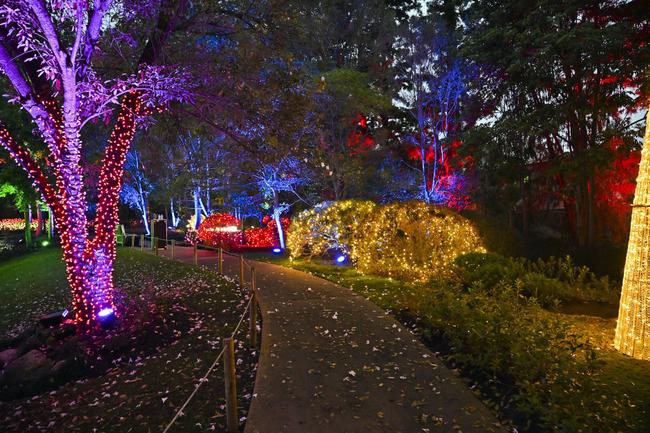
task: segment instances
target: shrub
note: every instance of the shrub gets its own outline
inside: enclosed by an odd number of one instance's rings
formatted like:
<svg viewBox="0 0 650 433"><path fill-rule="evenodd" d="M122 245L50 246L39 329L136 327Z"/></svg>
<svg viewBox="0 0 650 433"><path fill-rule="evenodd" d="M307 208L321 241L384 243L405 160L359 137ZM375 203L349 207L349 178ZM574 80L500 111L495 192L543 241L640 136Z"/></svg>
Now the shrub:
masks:
<svg viewBox="0 0 650 433"><path fill-rule="evenodd" d="M466 286L482 289L492 294L499 283L505 283L520 289L520 294L530 297L534 297L544 306L551 306L562 300L608 301L615 297L617 290L609 281L608 277L598 277L585 267L578 267L573 264L570 257L562 258L551 257L545 261L541 259L532 261L522 258L508 258L492 253L471 253L458 257L455 261L455 275L460 282Z"/></svg>
<svg viewBox="0 0 650 433"><path fill-rule="evenodd" d="M478 382L487 400L514 419L522 430L540 432L602 431L603 425L622 425L622 405L614 397L602 395L602 386L597 375L599 364L591 347L585 340L570 332L568 324L544 312L535 302L521 302L520 289L500 282L491 293L479 290L469 290L454 286L438 291L425 300L419 300L418 311L420 320L432 339L442 338L450 348L448 359ZM607 414L607 419L599 418L597 414Z"/></svg>
<svg viewBox="0 0 650 433"><path fill-rule="evenodd" d="M449 276L452 272L452 263L457 256L476 251L485 251L477 231L469 220L450 210L417 202L403 202L377 207L371 218L367 218L361 223L352 239L351 250L353 259L360 272L391 277L407 281L426 281L435 277Z"/></svg>
<svg viewBox="0 0 650 433"><path fill-rule="evenodd" d="M222 213L217 213L209 216L202 222L198 229L198 234L201 241L209 245L217 247L232 247L241 244L240 220L233 215Z"/></svg>
<svg viewBox="0 0 650 433"><path fill-rule="evenodd" d="M359 225L367 219L372 217L373 212L377 206L372 201L346 200L335 202L323 202L312 209L303 211L294 218L287 239L287 246L290 251L290 257L294 259L300 257L316 257L323 256L331 250L338 250L349 255L352 242L352 238L355 234Z"/></svg>

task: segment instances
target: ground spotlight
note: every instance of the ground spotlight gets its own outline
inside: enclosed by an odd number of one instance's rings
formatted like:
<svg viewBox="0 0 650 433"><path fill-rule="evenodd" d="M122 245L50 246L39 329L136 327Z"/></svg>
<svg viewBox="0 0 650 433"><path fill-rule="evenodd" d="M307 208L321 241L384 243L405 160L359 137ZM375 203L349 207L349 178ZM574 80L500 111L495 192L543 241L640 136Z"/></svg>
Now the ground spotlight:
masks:
<svg viewBox="0 0 650 433"><path fill-rule="evenodd" d="M111 326L115 319L115 314L113 309L111 308L104 308L97 313L97 316L100 323L103 328L106 328Z"/></svg>
<svg viewBox="0 0 650 433"><path fill-rule="evenodd" d="M281 250L283 249L276 247L272 249L272 252L275 254L279 254L283 251Z"/></svg>

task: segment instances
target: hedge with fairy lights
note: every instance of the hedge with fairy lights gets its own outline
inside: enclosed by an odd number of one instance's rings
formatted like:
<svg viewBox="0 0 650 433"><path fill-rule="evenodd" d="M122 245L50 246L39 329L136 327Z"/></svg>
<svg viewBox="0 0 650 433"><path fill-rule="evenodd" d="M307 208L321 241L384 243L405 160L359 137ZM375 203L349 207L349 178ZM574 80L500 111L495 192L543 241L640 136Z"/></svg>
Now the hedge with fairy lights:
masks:
<svg viewBox="0 0 650 433"><path fill-rule="evenodd" d="M206 218L201 224L198 230L198 239L205 244L213 246L234 249L241 247L258 248L269 248L279 246L276 223L273 219L267 216L262 221L267 227L254 228L245 230L242 241L241 220L232 215L223 213L216 213ZM291 223L290 219L286 218L281 218L282 228L286 231Z"/></svg>
<svg viewBox="0 0 650 433"><path fill-rule="evenodd" d="M377 205L369 201L346 200L337 202L324 202L309 210L304 211L297 215L294 219L287 237L287 246L290 252L290 258L307 257L311 258L323 256L333 250L349 256L352 242L352 237L357 230L358 225L371 216Z"/></svg>
<svg viewBox="0 0 650 433"><path fill-rule="evenodd" d="M232 215L224 213L216 213L206 218L201 224L198 230L198 235L201 241L209 245L217 247L233 247L241 244L241 230L240 232L241 222L239 219Z"/></svg>
<svg viewBox="0 0 650 433"><path fill-rule="evenodd" d="M457 256L471 252L485 252L478 230L469 220L450 210L419 202L396 203L383 206L361 201L344 201L303 212L294 219L288 238L291 258L321 256L332 249L348 255L360 272L397 278L409 281L423 281L450 274L453 261Z"/></svg>

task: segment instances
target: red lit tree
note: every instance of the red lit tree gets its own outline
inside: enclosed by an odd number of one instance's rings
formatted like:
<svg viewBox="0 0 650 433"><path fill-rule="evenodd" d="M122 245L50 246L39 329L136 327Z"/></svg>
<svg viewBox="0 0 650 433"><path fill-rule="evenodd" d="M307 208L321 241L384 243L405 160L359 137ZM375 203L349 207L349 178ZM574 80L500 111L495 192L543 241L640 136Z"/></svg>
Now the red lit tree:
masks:
<svg viewBox="0 0 650 433"><path fill-rule="evenodd" d="M13 88L11 99L29 114L48 150L47 165L40 164L26 144L17 142L4 125L0 122L0 144L7 149L15 162L27 172L45 203L52 209L60 236L76 321L83 326L91 326L102 314L110 314L114 308L112 271L115 254L114 236L124 163L139 120L163 108L168 102L188 98L184 88L187 81L177 69L151 65L166 35L157 26L144 49L137 73L113 78L100 76L92 67L93 57L103 31L112 27L120 16L110 0L77 1L61 0L4 0L0 6L0 68ZM88 206L84 184L81 129L90 120L101 118L108 119L114 107L120 107L102 159L98 183L98 196L94 226L89 231L86 213Z"/></svg>

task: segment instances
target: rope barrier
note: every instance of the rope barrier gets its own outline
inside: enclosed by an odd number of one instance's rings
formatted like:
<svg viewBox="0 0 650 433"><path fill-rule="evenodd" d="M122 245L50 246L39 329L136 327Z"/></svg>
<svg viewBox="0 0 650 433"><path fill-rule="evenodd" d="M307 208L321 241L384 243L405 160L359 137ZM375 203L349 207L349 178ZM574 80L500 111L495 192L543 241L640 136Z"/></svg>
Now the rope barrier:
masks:
<svg viewBox="0 0 650 433"><path fill-rule="evenodd" d="M224 345L214 361L205 374L200 378L193 391L183 404L163 431L163 433L167 433L178 418L182 415L184 410L196 394L204 382L207 382L207 378L214 369L223 355L225 350L225 345ZM237 325L229 337L234 338L240 328L246 314L251 306L253 298L251 295L246 307Z"/></svg>
<svg viewBox="0 0 650 433"><path fill-rule="evenodd" d="M156 245L159 240L165 240L166 245L171 243L171 239L154 237L153 238L149 237L149 238L145 240L151 240L152 242L151 248ZM197 244L198 249L213 251L217 251L220 249L218 247L214 247L209 245ZM194 245L188 242L180 241L175 241L175 246L181 246L194 247ZM233 253L221 248L222 253L229 256L237 258L241 255ZM243 261L247 268L249 272L253 267L245 257ZM133 236L134 241L137 234L125 234L125 238ZM158 246L154 249L157 250Z"/></svg>
<svg viewBox="0 0 650 433"><path fill-rule="evenodd" d="M199 249L217 251L233 257L240 257L240 264L247 266L252 278L251 285L252 289L246 306L235 328L230 335L230 339L234 339L235 335L238 333L247 314L251 308L257 308L254 304L256 287L254 281L254 268L243 256L226 251L222 248L218 248L207 245L201 245ZM179 417L183 415L185 409L195 396L202 385L207 379L224 355L226 348L225 343L217 356L206 372L198 381L194 389L163 431L163 433L167 433ZM159 241L164 239L165 243L165 249L171 240L154 237L148 237L151 242L150 249L153 249L155 254L158 255ZM194 250L196 265L196 250L197 245L186 242L173 240L172 249L176 246L183 246L192 247ZM133 248L137 234L125 234L125 237L132 237L131 244L131 248ZM144 236L140 235L140 247L143 251L145 241ZM243 272L240 277L240 287L244 288ZM255 333L251 333L251 340L255 341ZM253 321L251 317L251 326L256 326ZM218 258L223 258L221 253ZM223 339L224 343L228 338ZM239 269L243 270L243 267Z"/></svg>

